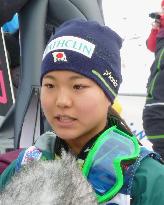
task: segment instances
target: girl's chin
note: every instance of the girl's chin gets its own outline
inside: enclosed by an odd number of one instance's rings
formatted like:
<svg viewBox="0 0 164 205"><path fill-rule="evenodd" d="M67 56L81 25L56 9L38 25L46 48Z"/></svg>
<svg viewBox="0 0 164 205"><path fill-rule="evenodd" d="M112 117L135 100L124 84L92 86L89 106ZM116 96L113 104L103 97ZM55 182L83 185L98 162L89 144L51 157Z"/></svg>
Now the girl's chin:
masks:
<svg viewBox="0 0 164 205"><path fill-rule="evenodd" d="M71 132L69 133L70 132L64 133L60 132L56 132L57 136L62 139L65 140L72 140L76 138L77 138L75 134L76 133L72 134Z"/></svg>
<svg viewBox="0 0 164 205"><path fill-rule="evenodd" d="M79 130L76 128L75 127L71 128L63 128L56 126L55 126L53 130L55 130L56 135L62 139L65 140L66 138L66 140L68 139L69 140L77 138L78 135L79 137L80 130Z"/></svg>

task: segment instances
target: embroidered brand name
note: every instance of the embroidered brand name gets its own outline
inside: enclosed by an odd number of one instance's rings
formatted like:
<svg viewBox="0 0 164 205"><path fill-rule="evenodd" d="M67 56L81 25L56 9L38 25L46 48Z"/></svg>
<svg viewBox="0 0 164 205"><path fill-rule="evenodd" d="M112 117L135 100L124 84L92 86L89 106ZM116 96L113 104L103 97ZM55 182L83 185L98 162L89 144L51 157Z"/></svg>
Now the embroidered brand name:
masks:
<svg viewBox="0 0 164 205"><path fill-rule="evenodd" d="M113 84L115 88L116 86L117 88L118 84L117 79L116 81L112 75L112 73L107 70L103 73L103 76L108 76L108 77Z"/></svg>
<svg viewBox="0 0 164 205"><path fill-rule="evenodd" d="M61 36L63 37L59 37L51 41L47 46L43 55L43 59L49 52L61 49L69 50L77 52L82 54L88 57L89 58L91 58L95 48L95 45L92 43L81 38L76 37L72 36Z"/></svg>

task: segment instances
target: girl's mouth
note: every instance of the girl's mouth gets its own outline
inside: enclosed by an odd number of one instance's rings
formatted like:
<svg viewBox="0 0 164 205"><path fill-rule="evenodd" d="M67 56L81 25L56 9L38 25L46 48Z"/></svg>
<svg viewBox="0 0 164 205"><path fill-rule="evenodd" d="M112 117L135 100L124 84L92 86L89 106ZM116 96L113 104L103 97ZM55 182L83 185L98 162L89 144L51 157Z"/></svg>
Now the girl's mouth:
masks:
<svg viewBox="0 0 164 205"><path fill-rule="evenodd" d="M73 124L76 120L76 118L71 117L67 115L57 115L55 116L56 122L57 124L62 127L69 127L73 125Z"/></svg>

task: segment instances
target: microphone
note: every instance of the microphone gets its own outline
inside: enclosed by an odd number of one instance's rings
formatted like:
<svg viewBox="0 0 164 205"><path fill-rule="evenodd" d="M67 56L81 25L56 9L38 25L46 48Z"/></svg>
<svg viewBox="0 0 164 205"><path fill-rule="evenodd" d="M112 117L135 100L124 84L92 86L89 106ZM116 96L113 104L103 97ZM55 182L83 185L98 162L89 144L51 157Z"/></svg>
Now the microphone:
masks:
<svg viewBox="0 0 164 205"><path fill-rule="evenodd" d="M86 179L82 174L77 164L75 157L70 154L63 151L61 159L54 160L50 161L34 161L22 167L22 170L14 176L11 182L7 185L5 189L0 195L0 204L10 205L12 204L16 205L21 204L31 204L36 205L38 204L43 205L47 204L48 205L71 204L76 205L98 205L95 193L92 188Z"/></svg>

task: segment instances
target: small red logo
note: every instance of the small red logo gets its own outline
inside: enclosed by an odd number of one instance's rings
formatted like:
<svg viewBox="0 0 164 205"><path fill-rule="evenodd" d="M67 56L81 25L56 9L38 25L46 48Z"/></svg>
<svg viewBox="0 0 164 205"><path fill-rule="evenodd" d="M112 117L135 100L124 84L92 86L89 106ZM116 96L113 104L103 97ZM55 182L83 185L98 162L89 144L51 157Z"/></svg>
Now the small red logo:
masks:
<svg viewBox="0 0 164 205"><path fill-rule="evenodd" d="M67 62L67 60L66 56L64 52L54 52L52 53L54 60L54 62L61 62L59 61L63 62Z"/></svg>

